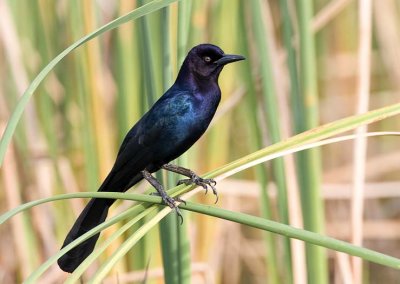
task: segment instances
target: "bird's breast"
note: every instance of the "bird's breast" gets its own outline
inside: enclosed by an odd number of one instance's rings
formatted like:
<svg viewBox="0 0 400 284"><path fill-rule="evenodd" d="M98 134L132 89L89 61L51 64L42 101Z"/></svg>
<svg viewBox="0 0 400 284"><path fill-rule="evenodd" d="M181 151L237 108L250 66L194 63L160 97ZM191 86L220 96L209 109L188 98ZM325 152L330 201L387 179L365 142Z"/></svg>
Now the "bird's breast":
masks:
<svg viewBox="0 0 400 284"><path fill-rule="evenodd" d="M203 135L210 123L216 111L219 101L218 96L212 97L196 97L191 94L185 94L181 96L175 96L165 101L160 108L156 107L152 112L156 112L158 115L151 115L152 121L146 124L152 124L156 125L153 132L156 135L149 135L149 128L144 131L146 137L153 137L150 142L155 144L150 148L154 149L154 155L159 159L158 163L161 164L171 161L183 153L188 149Z"/></svg>
<svg viewBox="0 0 400 284"><path fill-rule="evenodd" d="M191 117L190 122L193 126L198 128L204 132L209 125L216 112L219 102L219 97L215 96L216 97L203 97L196 101L194 104L195 105L192 110L192 111L187 115Z"/></svg>
<svg viewBox="0 0 400 284"><path fill-rule="evenodd" d="M168 117L169 123L166 123L168 129L166 132L170 133L169 137L179 143L194 143L205 132L211 121L216 111L219 101L220 100L213 100L202 98L192 98L184 104L180 104L175 110L175 114Z"/></svg>

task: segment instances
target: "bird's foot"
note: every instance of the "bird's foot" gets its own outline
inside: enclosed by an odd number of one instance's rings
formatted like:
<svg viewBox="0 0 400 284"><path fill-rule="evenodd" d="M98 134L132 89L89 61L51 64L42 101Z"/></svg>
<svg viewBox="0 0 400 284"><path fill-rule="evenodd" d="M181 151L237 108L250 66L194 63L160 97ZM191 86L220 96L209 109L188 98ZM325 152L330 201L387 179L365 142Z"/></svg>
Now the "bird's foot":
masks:
<svg viewBox="0 0 400 284"><path fill-rule="evenodd" d="M199 176L191 170L186 168L171 164L164 164L162 167L163 169L177 173L185 176L189 178L187 179L183 179L178 182L177 185L179 185L183 184L188 185L195 184L204 188L206 192L205 191L206 195L208 191L208 187L210 187L213 191L213 192L216 197L216 199L215 203L219 202L218 201L218 195L217 191L215 187L216 185L216 181L212 179L204 179Z"/></svg>
<svg viewBox="0 0 400 284"><path fill-rule="evenodd" d="M178 216L181 220L181 225L183 222L183 217L178 207L175 203L176 202L182 202L186 204L186 202L178 197L174 198L170 197L166 192L160 182L154 177L153 177L149 171L145 169L145 170L142 171L143 178L147 180L157 191L157 193L154 193L161 197L163 203L170 207L172 209L174 209Z"/></svg>
<svg viewBox="0 0 400 284"><path fill-rule="evenodd" d="M161 194L161 196L158 192L154 192L150 194L160 196L164 204L168 206L176 212L181 221L180 223L183 224L183 217L179 208L175 203L178 202L184 203L186 206L186 201L178 197L173 198L168 195L165 193Z"/></svg>
<svg viewBox="0 0 400 284"><path fill-rule="evenodd" d="M191 178L179 180L177 184L178 185L184 184L187 185L195 184L204 188L205 189L205 193L206 195L208 191L208 187L210 187L212 189L213 193L216 197L216 199L215 203L219 202L218 201L218 193L216 187L215 187L217 183L216 182L214 179L204 179L199 176L195 174L192 174Z"/></svg>

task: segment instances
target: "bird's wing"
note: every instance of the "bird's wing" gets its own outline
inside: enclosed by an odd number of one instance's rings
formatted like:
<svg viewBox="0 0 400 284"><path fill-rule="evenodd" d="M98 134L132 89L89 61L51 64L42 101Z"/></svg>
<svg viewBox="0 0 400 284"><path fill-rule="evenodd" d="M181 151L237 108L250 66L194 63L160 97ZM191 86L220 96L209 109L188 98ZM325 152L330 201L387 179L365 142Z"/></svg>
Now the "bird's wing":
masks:
<svg viewBox="0 0 400 284"><path fill-rule="evenodd" d="M144 124L146 128L139 129L138 133L139 135L139 143L148 147L152 147L161 143L159 142L165 139L165 142L174 141L178 147L179 142L176 140L177 136L183 137L187 133L181 133L180 128L187 123L187 114L192 112L193 104L193 96L187 92L173 92L171 96L168 94L158 101L144 118L145 122Z"/></svg>
<svg viewBox="0 0 400 284"><path fill-rule="evenodd" d="M132 179L137 177L144 168L150 164L152 159L152 155L147 148L139 144L137 140L133 136L130 140L126 140L124 150L119 152L114 165L107 177L104 181L99 190L100 191L107 191L122 192L128 189L128 185L131 184Z"/></svg>
<svg viewBox="0 0 400 284"><path fill-rule="evenodd" d="M112 171L119 171L124 167L143 170L145 167L154 162L155 156L162 150L157 148L160 144L160 139L169 135L168 131L173 128L176 123L177 118L187 111L192 107L191 102L190 94L183 92L174 92L172 96L167 93L156 102L153 106L133 127L128 133L123 142L118 153L116 161Z"/></svg>

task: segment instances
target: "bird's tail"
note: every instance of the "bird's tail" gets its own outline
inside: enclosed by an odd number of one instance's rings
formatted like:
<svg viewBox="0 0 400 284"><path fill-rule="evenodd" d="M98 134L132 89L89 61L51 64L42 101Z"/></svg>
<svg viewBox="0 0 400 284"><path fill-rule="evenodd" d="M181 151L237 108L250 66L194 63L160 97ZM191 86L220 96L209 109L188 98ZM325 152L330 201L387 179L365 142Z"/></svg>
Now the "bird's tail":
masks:
<svg viewBox="0 0 400 284"><path fill-rule="evenodd" d="M91 229L104 222L107 216L109 207L113 203L106 199L92 199L87 205L82 212L67 235L62 247L63 248L76 239ZM62 256L58 261L59 267L66 272L72 273L92 252L99 237L100 233L98 233L72 249Z"/></svg>

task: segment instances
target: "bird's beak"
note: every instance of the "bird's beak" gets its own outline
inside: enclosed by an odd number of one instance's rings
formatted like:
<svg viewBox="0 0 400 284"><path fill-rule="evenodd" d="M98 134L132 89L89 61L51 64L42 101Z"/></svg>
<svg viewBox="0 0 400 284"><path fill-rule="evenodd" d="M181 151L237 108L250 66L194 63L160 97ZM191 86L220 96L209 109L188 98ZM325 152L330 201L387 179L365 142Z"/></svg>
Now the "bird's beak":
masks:
<svg viewBox="0 0 400 284"><path fill-rule="evenodd" d="M229 54L225 54L225 55L216 61L214 63L220 66L222 66L233 62L240 61L245 59L246 58L240 55Z"/></svg>

